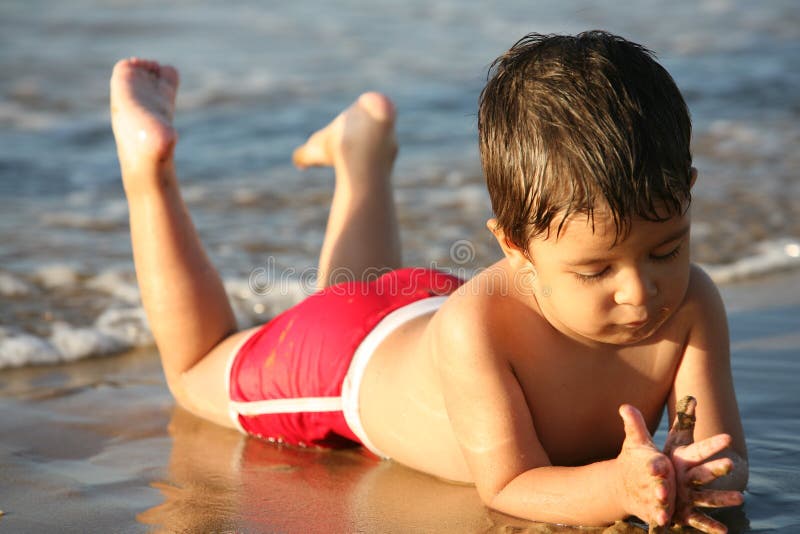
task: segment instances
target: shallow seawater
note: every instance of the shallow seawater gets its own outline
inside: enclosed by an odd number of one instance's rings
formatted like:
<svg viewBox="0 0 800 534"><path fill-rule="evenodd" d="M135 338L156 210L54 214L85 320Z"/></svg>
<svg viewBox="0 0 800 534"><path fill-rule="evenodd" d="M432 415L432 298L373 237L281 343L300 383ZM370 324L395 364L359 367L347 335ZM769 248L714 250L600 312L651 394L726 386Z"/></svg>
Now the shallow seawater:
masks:
<svg viewBox="0 0 800 534"><path fill-rule="evenodd" d="M212 258L221 271L241 326L262 322L309 293L332 190L330 172L298 172L289 165L290 150L366 89L387 92L398 104L400 153L394 180L407 264L437 266L467 277L500 255L483 224L491 212L476 153L476 103L490 61L528 31L573 33L592 28L608 29L651 47L675 78L691 109L694 124L693 153L701 175L694 192L692 253L722 285L729 305L735 381L750 451L751 479L745 507L721 514L733 532L800 532L800 467L800 397L796 392L800 322L797 275L749 286L738 281L800 266L800 5L795 1L716 0L598 4L584 0L506 1L490 7L476 0L296 2L269 5L253 0L227 4L202 0L187 3L30 0L0 3L0 319L0 485L1 531L25 514L25 531L141 531L144 524L172 529L301 529L309 524L301 489L313 484L326 511L313 516L321 528L332 524L367 529L403 523L431 531L452 531L466 519L486 530L525 530L506 518L474 512L475 497L398 468L374 470L359 457L343 455L325 459L280 455L268 446L243 445L239 436L227 437L184 414L170 417L171 402L152 358L97 358L152 344L133 271L125 203L108 118L108 78L115 60L137 54L178 65L182 76L176 122L181 138L176 154L183 194ZM181 454L200 462L209 440L217 437L228 455L251 451L240 468L206 466L194 473ZM406 488L408 501L381 509L399 485ZM355 492L348 509L337 508L341 490ZM265 479L287 491L285 499L276 499ZM126 373L107 380L124 359ZM356 470L344 480L334 478L348 466ZM60 367L26 367L72 361ZM286 518L277 526L270 510Z"/></svg>
<svg viewBox="0 0 800 534"><path fill-rule="evenodd" d="M662 3L654 0L600 6L584 1L504 2L489 9L481 1L395 1L293 2L269 7L251 0L230 6L204 0L186 3L33 0L0 4L0 252L0 368L96 356L150 343L133 274L125 204L108 119L108 78L115 60L134 54L176 64L183 73L176 122L181 138L176 155L184 196L212 258L224 276L242 326L260 322L308 292L300 275L315 266L333 185L329 172L297 172L289 163L290 150L366 89L385 91L399 108L398 135L401 147L395 178L406 264L435 265L467 276L495 260L500 252L483 225L491 212L478 164L476 140L476 103L490 61L527 32L576 32L597 27L613 31L652 47L682 89L694 117L694 157L701 176L694 192L693 256L723 282L800 265L800 152L800 9L794 0L755 3L737 0ZM268 294L252 279L264 273L290 282Z"/></svg>

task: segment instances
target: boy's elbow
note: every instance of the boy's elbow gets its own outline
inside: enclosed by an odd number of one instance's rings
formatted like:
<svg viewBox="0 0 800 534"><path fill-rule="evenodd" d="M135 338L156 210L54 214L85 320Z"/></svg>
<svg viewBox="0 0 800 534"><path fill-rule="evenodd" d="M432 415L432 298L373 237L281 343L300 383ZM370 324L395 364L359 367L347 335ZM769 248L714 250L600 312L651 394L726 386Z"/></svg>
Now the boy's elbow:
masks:
<svg viewBox="0 0 800 534"><path fill-rule="evenodd" d="M749 463L746 455L742 456L735 452L730 456L733 463L733 468L726 478L730 478L731 489L738 491L743 491L746 489L749 479Z"/></svg>
<svg viewBox="0 0 800 534"><path fill-rule="evenodd" d="M498 495L500 491L484 487L486 486L476 485L476 489L483 504L489 508L496 509L495 502Z"/></svg>
<svg viewBox="0 0 800 534"><path fill-rule="evenodd" d="M504 508L502 504L506 493L506 489L511 483L513 479L506 481L492 481L476 482L476 489L483 504L487 507L494 510L504 512Z"/></svg>
<svg viewBox="0 0 800 534"><path fill-rule="evenodd" d="M735 453L728 455L729 459L733 462L733 466L731 470L728 474L713 481L705 486L708 489L735 491L745 491L749 480L749 464L747 459L742 457Z"/></svg>
<svg viewBox="0 0 800 534"><path fill-rule="evenodd" d="M734 490L739 491L743 491L746 489L749 479L749 463L747 458L738 457L740 458L734 459L734 467L732 471L729 475L732 479L731 482Z"/></svg>
<svg viewBox="0 0 800 534"><path fill-rule="evenodd" d="M502 502L501 495L502 491L489 491L481 492L479 489L479 495L481 500L484 505L488 508L495 511L505 512L502 506Z"/></svg>

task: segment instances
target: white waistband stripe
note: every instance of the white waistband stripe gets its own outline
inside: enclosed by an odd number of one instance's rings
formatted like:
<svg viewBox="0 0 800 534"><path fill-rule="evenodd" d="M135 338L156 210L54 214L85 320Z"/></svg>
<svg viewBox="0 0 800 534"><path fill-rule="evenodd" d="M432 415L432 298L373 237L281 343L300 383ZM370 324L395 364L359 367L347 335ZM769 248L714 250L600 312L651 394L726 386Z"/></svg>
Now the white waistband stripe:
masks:
<svg viewBox="0 0 800 534"><path fill-rule="evenodd" d="M245 402L231 401L230 406L234 412L240 415L247 416L282 413L321 412L342 411L342 401L341 397L308 397L306 398L274 399L258 401Z"/></svg>

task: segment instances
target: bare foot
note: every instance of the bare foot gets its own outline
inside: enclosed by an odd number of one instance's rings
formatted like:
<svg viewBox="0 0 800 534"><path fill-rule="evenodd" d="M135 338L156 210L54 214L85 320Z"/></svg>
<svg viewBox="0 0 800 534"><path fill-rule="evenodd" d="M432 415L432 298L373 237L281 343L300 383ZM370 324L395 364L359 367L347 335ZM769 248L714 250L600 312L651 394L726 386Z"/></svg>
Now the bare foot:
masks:
<svg viewBox="0 0 800 534"><path fill-rule="evenodd" d="M114 68L110 83L112 128L114 133L124 182L127 190L133 180L157 179L166 164L171 164L174 147L178 136L172 125L175 97L179 81L178 72L172 66L161 66L157 62L132 58L119 61Z"/></svg>
<svg viewBox="0 0 800 534"><path fill-rule="evenodd" d="M363 94L348 108L341 113L328 125L311 135L305 143L293 152L293 163L300 168L315 166L332 166L352 172L336 173L348 176L369 175L374 177L375 171L387 178L397 153L397 144L394 131L395 107L389 98L379 93L370 92ZM365 166L374 172L356 172L351 168Z"/></svg>

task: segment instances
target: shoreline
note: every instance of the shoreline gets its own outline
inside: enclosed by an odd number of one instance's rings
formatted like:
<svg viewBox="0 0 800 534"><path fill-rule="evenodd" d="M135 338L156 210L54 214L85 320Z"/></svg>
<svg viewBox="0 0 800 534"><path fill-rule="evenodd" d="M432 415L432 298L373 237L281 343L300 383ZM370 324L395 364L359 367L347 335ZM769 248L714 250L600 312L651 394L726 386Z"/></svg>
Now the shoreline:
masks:
<svg viewBox="0 0 800 534"><path fill-rule="evenodd" d="M0 439L0 500L0 530L13 532L166 531L387 532L423 531L428 532L644 532L637 524L619 523L607 529L579 529L532 523L485 509L472 487L446 483L391 462L381 462L359 449L330 452L299 450L261 442L197 418L175 406L165 384L155 348L58 365L0 370L0 405L4 431ZM797 347L798 334L789 328L777 333L760 326L800 304L800 295L786 289L800 286L800 272L792 271L766 278L728 284L721 288L732 322L732 343L735 360L744 351L773 346ZM746 528L748 517L734 509L719 515L730 525ZM743 406L743 418L752 410Z"/></svg>
<svg viewBox="0 0 800 534"><path fill-rule="evenodd" d="M66 265L51 265L29 279L15 278L7 271L0 270L0 297L7 297L9 305L0 308L0 373L7 369L36 365L51 365L87 359L97 359L134 350L145 350L153 347L153 340L141 303L134 273L114 269L90 276ZM288 278L279 272L271 257L261 266L254 268L248 276L224 277L224 284L241 329L262 324L313 292L313 286L306 274L315 272L309 268L300 273L300 277ZM771 281L781 279L800 280L800 242L782 238L764 246L759 253L728 265L697 264L710 275L722 292L736 294L740 287L759 286L770 287ZM454 265L432 261L427 266L444 270L462 278L468 278L486 268L470 268L468 264ZM464 253L472 259L475 252L470 241L456 241L450 251L451 255ZM785 300L786 295L779 292L774 297Z"/></svg>

